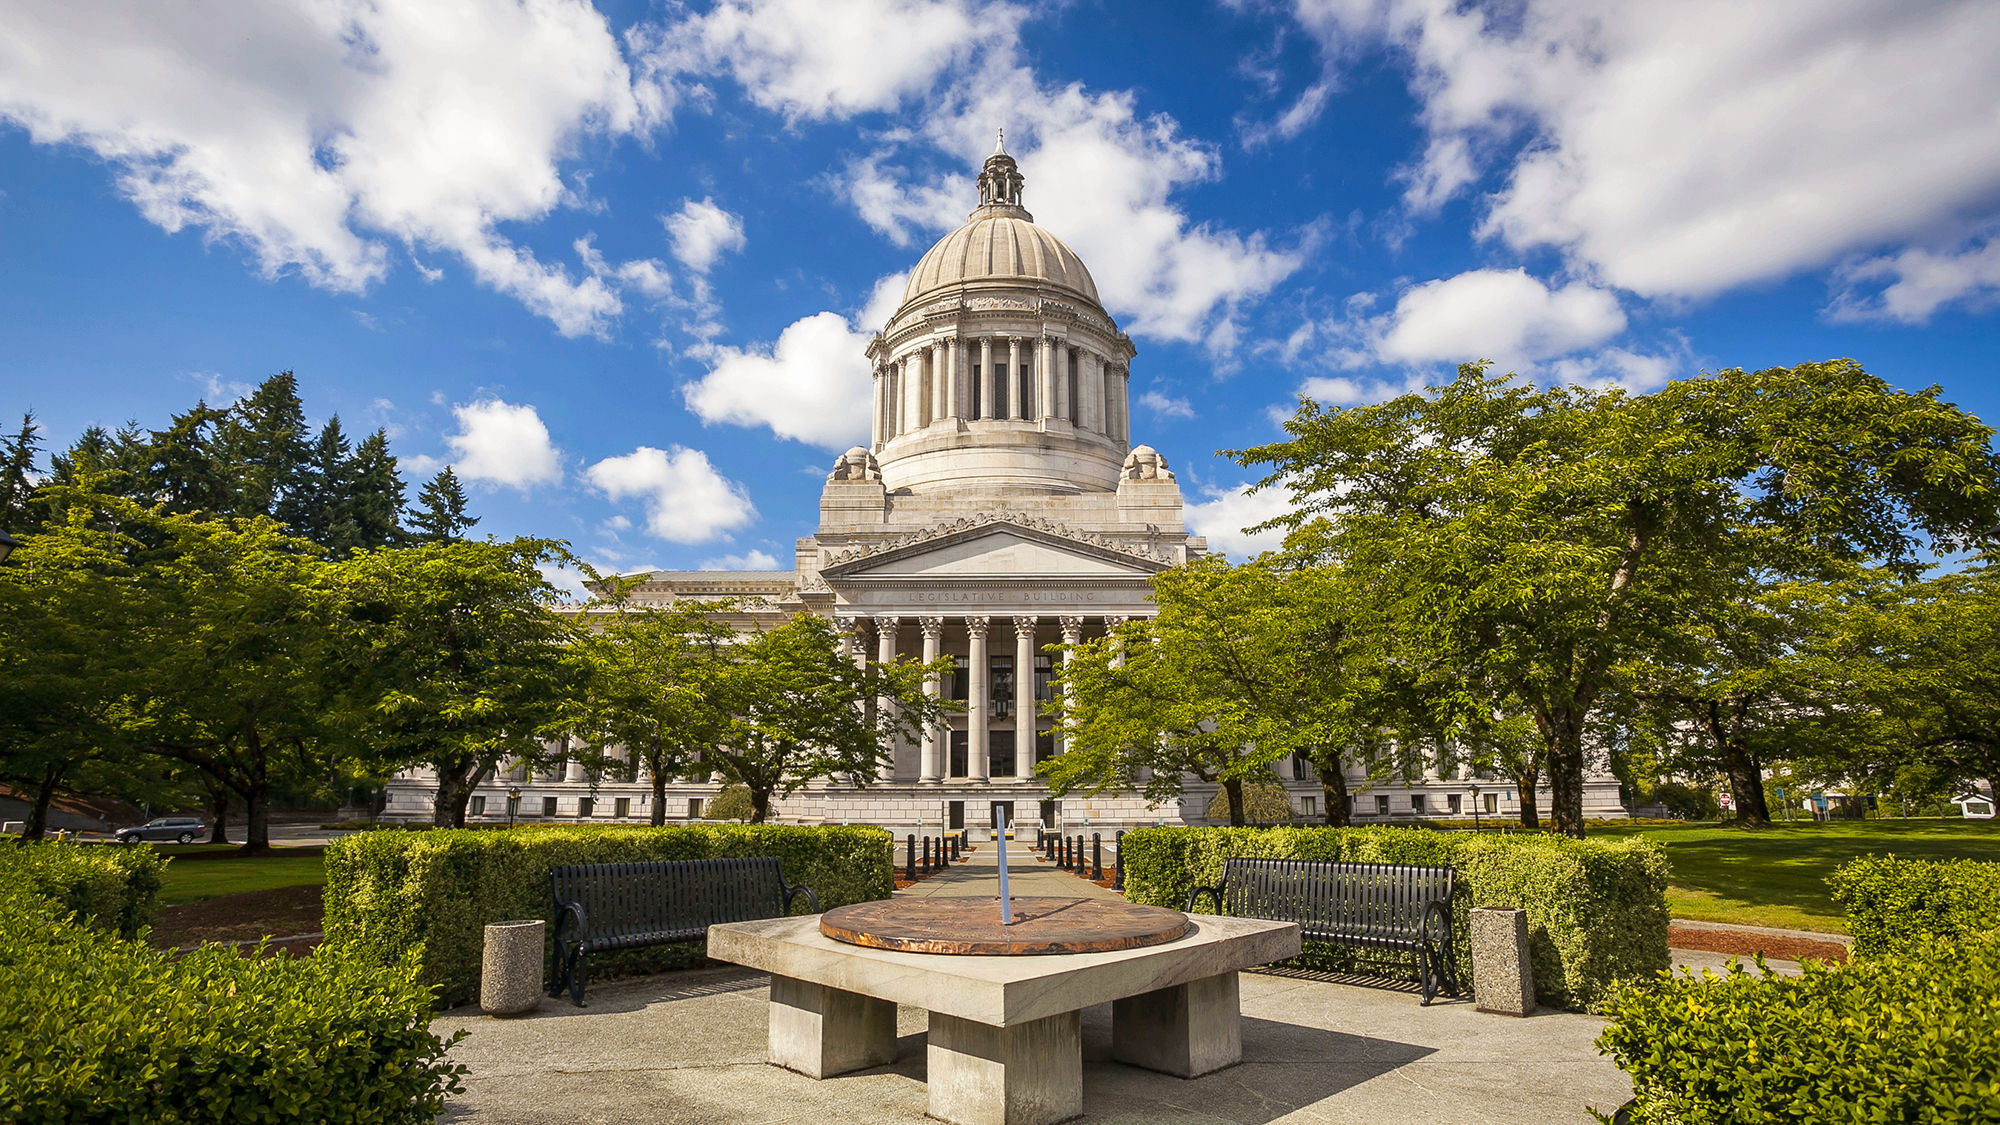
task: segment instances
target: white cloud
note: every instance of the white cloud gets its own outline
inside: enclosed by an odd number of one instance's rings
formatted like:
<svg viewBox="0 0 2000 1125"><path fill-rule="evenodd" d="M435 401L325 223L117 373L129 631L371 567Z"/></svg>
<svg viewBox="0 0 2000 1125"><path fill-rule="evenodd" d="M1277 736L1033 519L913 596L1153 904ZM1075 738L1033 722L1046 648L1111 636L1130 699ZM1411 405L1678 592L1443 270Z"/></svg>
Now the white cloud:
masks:
<svg viewBox="0 0 2000 1125"><path fill-rule="evenodd" d="M1942 305L1961 301L1975 309L1991 306L2000 296L2000 235L1988 235L1960 247L1937 251L1914 248L1845 265L1835 274L1841 287L1829 312L1834 320L1849 321L1881 319L1910 324L1925 323ZM1871 291L1872 283L1890 282L1876 291Z"/></svg>
<svg viewBox="0 0 2000 1125"><path fill-rule="evenodd" d="M761 550L752 549L745 555L727 555L701 561L699 568L703 570L760 570L764 571L781 569L777 559L773 556Z"/></svg>
<svg viewBox="0 0 2000 1125"><path fill-rule="evenodd" d="M1140 403L1157 414L1164 416L1187 418L1194 418L1196 413L1187 399L1170 397L1156 390L1148 390L1138 397Z"/></svg>
<svg viewBox="0 0 2000 1125"><path fill-rule="evenodd" d="M671 238L674 257L696 273L706 274L723 253L741 251L747 243L741 217L714 204L711 197L700 201L686 200L678 212L661 218Z"/></svg>
<svg viewBox="0 0 2000 1125"><path fill-rule="evenodd" d="M1742 3L1737 0L1530 0L1497 8L1442 0L1294 0L1298 16L1333 54L1348 54L1359 43L1385 38L1408 51L1428 142L1408 174L1408 203L1429 212L1476 182L1495 162L1504 163L1504 186L1491 198L1482 230L1516 248L1555 247L1598 281L1649 296L1700 296L1891 247L1949 246L1992 218L1999 190L2000 10L1987 0L1908 4L1837 0L1814 3ZM1878 306L1889 317L1928 315L1926 304L1981 289L1916 281ZM1907 262L1916 277L1951 263Z"/></svg>
<svg viewBox="0 0 2000 1125"><path fill-rule="evenodd" d="M560 482L562 475L560 458L534 405L512 405L495 398L452 407L460 429L445 438L453 453L453 472L468 480L525 489L534 485Z"/></svg>
<svg viewBox="0 0 2000 1125"><path fill-rule="evenodd" d="M604 17L584 0L524 0L518 3L376 3L359 0L231 0L195 5L141 3L136 0L26 0L10 5L0 45L0 116L26 128L35 142L84 146L115 169L119 189L149 220L171 232L192 228L243 247L267 277L293 273L322 288L359 293L390 272L394 247L456 254L482 283L517 299L568 335L600 333L622 307L615 284L601 275L575 276L499 235L500 224L537 221L572 197L558 166L583 137L639 134L666 118L669 94L651 80L636 82Z"/></svg>
<svg viewBox="0 0 2000 1125"><path fill-rule="evenodd" d="M1225 490L1209 486L1202 489L1205 500L1185 505L1184 516L1191 531L1207 538L1211 550L1243 559L1281 548L1284 534L1281 530L1269 530L1252 534L1243 530L1288 513L1293 507L1287 489L1277 486L1252 494L1245 485Z"/></svg>
<svg viewBox="0 0 2000 1125"><path fill-rule="evenodd" d="M641 499L646 503L648 531L656 537L678 543L699 543L727 537L728 533L753 523L758 516L745 487L720 475L702 451L675 445L665 451L644 445L627 455L605 459L589 467L586 474L591 484L615 501L631 498Z"/></svg>
<svg viewBox="0 0 2000 1125"><path fill-rule="evenodd" d="M1614 293L1578 282L1553 290L1522 270L1485 269L1419 284L1405 291L1384 322L1374 350L1379 360L1395 363L1456 363L1484 358L1494 360L1504 367L1517 367L1591 347L1624 331L1627 321Z"/></svg>
<svg viewBox="0 0 2000 1125"><path fill-rule="evenodd" d="M420 482L426 480L442 468L447 462L427 454L418 454L409 456L398 456L398 466L411 480Z"/></svg>
<svg viewBox="0 0 2000 1125"><path fill-rule="evenodd" d="M873 376L865 351L872 337L872 325L856 332L840 314L828 311L804 318L788 326L769 349L715 346L702 351L712 369L699 380L682 387L687 406L705 422L769 427L777 436L840 451L869 440Z"/></svg>
<svg viewBox="0 0 2000 1125"><path fill-rule="evenodd" d="M1089 265L1106 305L1137 335L1204 342L1223 351L1234 341L1233 311L1299 269L1305 250L1275 248L1263 232L1242 233L1194 221L1168 200L1175 189L1217 178L1221 159L1214 148L1183 135L1172 118L1141 114L1130 91L1092 92L1080 85L1046 86L1023 61L1018 32L1025 11L1012 5L946 0L729 0L707 15L690 18L679 35L700 41L698 59L678 45L668 53L676 66L700 65L735 76L755 102L791 118L839 118L866 110L894 110L921 98L915 126L886 133L878 149L853 161L839 180L860 216L901 245L917 231L941 232L959 224L975 202L968 179L992 148L994 126L1003 124L1029 184L1025 200L1039 222L1070 243ZM917 143L944 156L943 167L910 168L891 161Z"/></svg>
<svg viewBox="0 0 2000 1125"><path fill-rule="evenodd" d="M691 18L660 39L664 65L679 69L733 74L754 103L791 119L843 119L864 111L894 109L907 97L928 92L945 70L964 72L972 55L993 43L1011 41L1026 11L1011 4L955 0L724 0L707 13Z"/></svg>

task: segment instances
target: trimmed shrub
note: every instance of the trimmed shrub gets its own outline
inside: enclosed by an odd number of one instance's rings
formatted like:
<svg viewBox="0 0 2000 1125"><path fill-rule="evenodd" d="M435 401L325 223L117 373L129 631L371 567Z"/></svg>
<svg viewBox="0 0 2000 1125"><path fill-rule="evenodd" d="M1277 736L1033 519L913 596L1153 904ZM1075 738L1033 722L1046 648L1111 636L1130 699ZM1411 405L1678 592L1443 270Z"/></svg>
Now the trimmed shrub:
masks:
<svg viewBox="0 0 2000 1125"><path fill-rule="evenodd" d="M703 812L703 818L711 820L748 820L754 813L754 807L748 786L734 785L725 788L709 801L707 808Z"/></svg>
<svg viewBox="0 0 2000 1125"><path fill-rule="evenodd" d="M47 841L0 847L0 885L29 891L53 903L62 914L72 914L82 923L133 939L156 919L163 872L167 862L148 846L79 845L65 842Z"/></svg>
<svg viewBox="0 0 2000 1125"><path fill-rule="evenodd" d="M477 996L485 924L512 919L555 919L547 877L554 867L577 864L770 856L779 858L786 881L812 886L823 908L889 897L893 890L887 832L873 827L703 826L661 827L529 827L507 832L449 830L403 833L367 833L334 842L326 851L325 928L327 945L350 949L381 964L395 964L408 952L419 957L421 983L437 989L440 1003L450 1007ZM689 950L636 951L629 967L686 964ZM621 963L609 962L601 967L616 972Z"/></svg>
<svg viewBox="0 0 2000 1125"><path fill-rule="evenodd" d="M1459 870L1460 884L1454 928L1462 973L1471 968L1468 911L1475 906L1516 907L1527 910L1537 999L1541 1004L1586 1011L1603 1003L1618 982L1648 979L1667 969L1666 859L1658 848L1642 840L1582 841L1546 835L1496 837L1408 828L1359 828L1156 828L1126 832L1122 842L1127 897L1130 901L1180 908L1190 887L1220 883L1227 858L1235 856L1337 861L1449 865ZM1340 947L1311 945L1305 962L1315 967L1345 969L1361 955Z"/></svg>
<svg viewBox="0 0 2000 1125"><path fill-rule="evenodd" d="M1295 816L1288 791L1278 784L1246 782L1242 789L1245 819L1254 823L1272 823L1292 820ZM1227 790L1218 789L1207 809L1206 816L1210 819L1229 820L1229 814Z"/></svg>
<svg viewBox="0 0 2000 1125"><path fill-rule="evenodd" d="M13 886L0 894L0 1065L0 1120L23 1125L146 1122L151 1125L217 1121L264 1122L273 1125L414 1125L436 1119L465 1069L443 1061L446 1045L428 1031L431 994L418 983L415 960L388 968L328 949L298 960L212 945L178 958L65 919L61 908L41 896Z"/></svg>
<svg viewBox="0 0 2000 1125"><path fill-rule="evenodd" d="M1633 1125L1751 1125L1797 1121L1893 1122L1917 1125L2000 1122L2000 963L2000 945L1976 943L1914 952L1907 957L1833 965L1807 961L1801 978L1783 978L1760 965L1755 973L1735 964L1726 974L1680 975L1653 988L1627 990L1610 1005L1615 1020L1596 1043L1634 1078Z"/></svg>
<svg viewBox="0 0 2000 1125"><path fill-rule="evenodd" d="M2000 927L2000 863L1969 861L1929 861L1870 855L1843 864L1827 879L1834 900L1846 910L1856 958L1878 957L1923 949L1939 941L1954 942L1987 936Z"/></svg>

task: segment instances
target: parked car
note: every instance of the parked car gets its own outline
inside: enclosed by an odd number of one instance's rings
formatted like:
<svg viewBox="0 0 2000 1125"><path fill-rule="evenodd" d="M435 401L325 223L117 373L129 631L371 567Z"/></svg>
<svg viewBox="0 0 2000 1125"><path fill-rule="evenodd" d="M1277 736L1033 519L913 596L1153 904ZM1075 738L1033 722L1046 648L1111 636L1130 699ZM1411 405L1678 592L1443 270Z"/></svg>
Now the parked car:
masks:
<svg viewBox="0 0 2000 1125"><path fill-rule="evenodd" d="M145 825L121 829L115 833L115 838L119 843L134 844L144 841L172 841L184 844L191 843L208 832L208 828L200 817L163 817L152 820Z"/></svg>

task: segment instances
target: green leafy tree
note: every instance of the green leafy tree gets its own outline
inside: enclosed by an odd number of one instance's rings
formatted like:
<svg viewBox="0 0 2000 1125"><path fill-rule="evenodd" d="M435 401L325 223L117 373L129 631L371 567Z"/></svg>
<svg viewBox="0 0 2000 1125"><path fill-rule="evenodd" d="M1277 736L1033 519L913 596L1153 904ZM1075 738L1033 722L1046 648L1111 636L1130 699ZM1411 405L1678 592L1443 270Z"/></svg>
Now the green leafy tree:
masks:
<svg viewBox="0 0 2000 1125"><path fill-rule="evenodd" d="M669 609L631 608L622 597L612 597L606 611L585 615L575 649L588 671L578 692L562 704L562 728L580 741L600 769L616 755L626 768L644 766L652 783L651 819L654 826L665 824L665 787L671 779L707 773L702 763L713 758L734 727L724 682L730 669L734 629L715 615L728 607L714 603L682 604ZM605 579L616 589L620 579Z"/></svg>
<svg viewBox="0 0 2000 1125"><path fill-rule="evenodd" d="M1037 765L1053 793L1140 790L1155 804L1181 795L1186 777L1220 785L1232 825L1245 823L1244 785L1270 778L1272 763L1295 754L1310 759L1324 787L1328 823L1346 824L1351 804L1345 774L1355 755L1384 745L1373 736L1391 717L1381 681L1380 639L1355 609L1350 586L1331 570L1288 570L1264 561L1236 567L1209 557L1162 573L1153 579L1157 616L1122 624L1109 635L1071 648L1057 676L1058 700L1048 708L1062 722L1066 751Z"/></svg>
<svg viewBox="0 0 2000 1125"><path fill-rule="evenodd" d="M420 507L409 519L415 538L422 542L439 543L459 541L479 520L466 514L466 498L459 480L450 466L446 466L423 487L419 499Z"/></svg>
<svg viewBox="0 0 2000 1125"><path fill-rule="evenodd" d="M568 557L559 543L521 538L510 542L453 542L359 552L331 568L338 591L340 645L352 662L341 686L357 772L383 773L420 764L436 772L435 825L462 828L468 799L479 783L505 761L544 762L557 753L550 745L562 733L562 707L580 685L574 628L550 606L555 592L543 578L537 564Z"/></svg>
<svg viewBox="0 0 2000 1125"><path fill-rule="evenodd" d="M1289 486L1298 507L1280 521L1292 551L1376 575L1393 584L1402 640L1432 669L1462 668L1522 701L1543 741L1555 829L1580 837L1587 733L1620 668L1669 646L1673 629L1733 587L1746 558L1776 574L1812 577L1836 565L1880 564L1907 575L1921 568L1923 550L1956 550L1995 520L1995 461L1989 428L1940 399L1935 388L1914 395L1895 390L1848 360L1679 380L1649 395L1574 387L1530 389L1467 364L1453 383L1371 406L1329 410L1307 399L1287 425L1289 440L1237 453L1240 462L1269 470L1260 487ZM1460 697L1462 713L1493 705Z"/></svg>
<svg viewBox="0 0 2000 1125"><path fill-rule="evenodd" d="M732 717L727 736L709 751L704 772L714 772L749 790L752 824L767 820L773 795L786 796L817 779L839 775L865 787L890 755L897 738L912 738L941 719L951 704L924 693L925 678L949 670L945 659L928 666L907 659L859 666L844 654L842 639L829 620L813 614L799 614L778 626L741 637L732 650L733 658L713 689ZM887 708L868 709L868 700L887 700Z"/></svg>
<svg viewBox="0 0 2000 1125"><path fill-rule="evenodd" d="M1903 777L1900 787L1912 792L1958 787L1980 780L2000 794L2000 562L1991 551L1965 569L1908 586L1901 597L1870 613L1867 628L1879 661L1870 665L1864 689L1897 731L1897 751L1886 758L1885 772Z"/></svg>
<svg viewBox="0 0 2000 1125"><path fill-rule="evenodd" d="M0 531L27 532L37 520L30 507L30 501L37 485L37 461L42 448L39 428L31 411L23 414L20 430L12 436L0 434Z"/></svg>

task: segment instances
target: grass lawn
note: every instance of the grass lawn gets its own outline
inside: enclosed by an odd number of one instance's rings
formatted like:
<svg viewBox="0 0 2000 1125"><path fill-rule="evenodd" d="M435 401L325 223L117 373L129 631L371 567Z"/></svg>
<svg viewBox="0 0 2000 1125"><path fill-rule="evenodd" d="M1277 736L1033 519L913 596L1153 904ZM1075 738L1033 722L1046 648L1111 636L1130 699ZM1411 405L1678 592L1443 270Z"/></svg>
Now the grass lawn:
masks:
<svg viewBox="0 0 2000 1125"><path fill-rule="evenodd" d="M1642 836L1663 847L1672 866L1667 901L1674 918L1844 933L1845 917L1831 900L1825 879L1839 864L1861 855L1894 853L1908 858L2000 860L2000 821L1916 818L1866 821L1802 822L1755 832L1711 825L1591 829L1592 837Z"/></svg>
<svg viewBox="0 0 2000 1125"><path fill-rule="evenodd" d="M174 858L164 873L161 901L164 905L178 905L244 892L325 884L324 860L321 848L277 848L261 856L244 857L233 854L236 849L227 847L209 849L202 844L185 848L161 847L162 854Z"/></svg>

